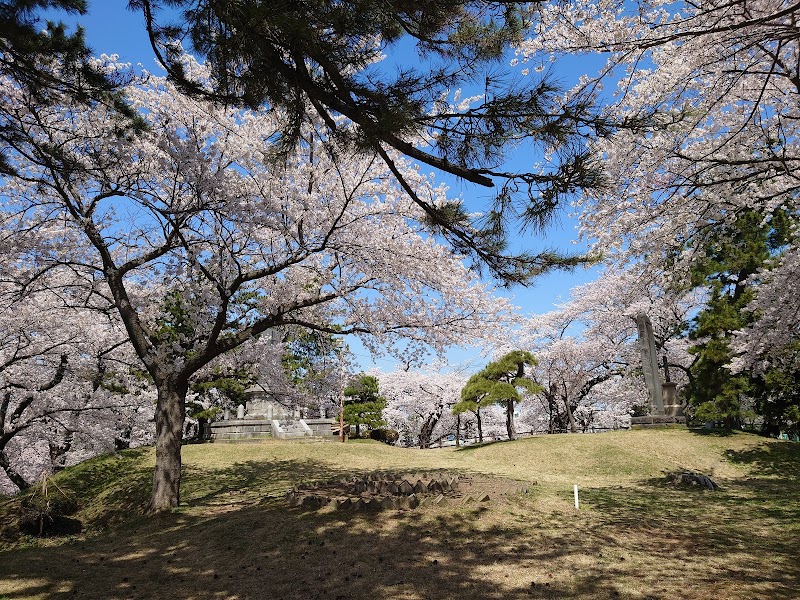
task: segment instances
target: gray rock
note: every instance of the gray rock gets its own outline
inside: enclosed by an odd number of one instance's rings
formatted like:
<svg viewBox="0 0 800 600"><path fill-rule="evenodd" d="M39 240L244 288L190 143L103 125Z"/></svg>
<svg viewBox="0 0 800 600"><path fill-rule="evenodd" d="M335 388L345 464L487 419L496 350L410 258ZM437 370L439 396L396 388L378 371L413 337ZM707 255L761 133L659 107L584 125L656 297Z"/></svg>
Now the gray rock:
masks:
<svg viewBox="0 0 800 600"><path fill-rule="evenodd" d="M711 478L701 473L691 472L677 472L668 475L668 481L677 485L699 485L713 491L720 487Z"/></svg>

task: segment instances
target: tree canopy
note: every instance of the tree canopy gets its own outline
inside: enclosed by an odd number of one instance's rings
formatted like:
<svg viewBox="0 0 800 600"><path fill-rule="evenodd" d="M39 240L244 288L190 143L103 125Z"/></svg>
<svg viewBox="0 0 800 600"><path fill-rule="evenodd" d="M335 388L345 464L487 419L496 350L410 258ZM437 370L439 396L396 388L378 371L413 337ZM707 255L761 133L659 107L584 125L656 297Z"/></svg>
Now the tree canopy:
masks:
<svg viewBox="0 0 800 600"><path fill-rule="evenodd" d="M114 307L138 356L159 390L156 425L157 467L152 505L154 511L178 503L180 451L186 396L191 379L226 356L271 329L298 326L330 333L359 334L376 349L406 338L402 351L410 361L431 347L441 347L499 321L508 304L494 298L449 250L420 234L425 213L403 193L381 162L364 154L347 160L325 150L315 127L307 125L306 141L280 164L264 159L265 141L278 126L273 114L221 107L180 95L168 81L151 76L125 87L126 97L147 121L147 128L136 135L121 133L114 113L101 104L44 106L10 77L4 78L4 118L18 127L21 136L9 155L19 175L4 178L0 190L7 199L1 216L4 230L15 241L9 252L26 267L19 272L34 282L47 272L63 272L68 284ZM417 192L435 202L446 199L445 189L398 161ZM205 69L193 62L196 76Z"/></svg>
<svg viewBox="0 0 800 600"><path fill-rule="evenodd" d="M281 118L275 133L276 151L289 149L301 141L303 128L309 120L324 122L328 136L355 152L377 153L425 214L429 224L459 252L470 255L505 282L523 282L546 270L580 265L586 258L563 256L554 251L509 255L505 241L507 225L521 219L525 226L539 227L548 222L559 203L578 189L600 183L584 138L610 126L594 111L589 98L574 98L561 103L557 87L550 80L516 76L502 62L511 43L520 43L529 21L526 3L452 0L399 1L353 0L332 3L324 0L290 4L265 0L242 3L236 0L131 0L130 7L142 11L153 48L172 79L183 92L222 103L270 110ZM398 154L483 186L499 186L496 202L479 220L455 203L437 205L418 195L396 163ZM501 167L509 149L523 143L536 145L544 159L540 168L515 172ZM190 42L192 51L208 60L212 78L199 81L184 64L182 40ZM387 65L381 61L410 40L417 55L416 65ZM471 98L458 99L461 87L478 89Z"/></svg>

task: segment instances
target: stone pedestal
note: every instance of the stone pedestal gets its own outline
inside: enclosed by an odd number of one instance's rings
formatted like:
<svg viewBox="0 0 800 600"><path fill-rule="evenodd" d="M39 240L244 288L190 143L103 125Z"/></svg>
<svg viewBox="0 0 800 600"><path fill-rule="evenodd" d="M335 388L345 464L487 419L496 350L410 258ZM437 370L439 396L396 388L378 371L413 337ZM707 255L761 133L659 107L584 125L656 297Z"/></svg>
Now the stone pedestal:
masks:
<svg viewBox="0 0 800 600"><path fill-rule="evenodd" d="M672 426L685 424L686 420L684 416L650 415L639 417L631 417L631 429L646 428L655 428Z"/></svg>
<svg viewBox="0 0 800 600"><path fill-rule="evenodd" d="M664 412L665 416L676 417L684 417L684 409L678 397L676 387L678 386L673 382L666 382L661 384L664 407Z"/></svg>
<svg viewBox="0 0 800 600"><path fill-rule="evenodd" d="M268 421L263 418L246 418L244 419L234 419L215 422L210 425L212 442L235 441L256 441L262 439L274 437L281 437L275 427L280 427L276 421ZM299 426L302 430L302 437L330 438L332 434L332 427L336 421L332 419L311 419L301 423L292 423L289 428L293 430ZM287 437L297 437L290 433Z"/></svg>

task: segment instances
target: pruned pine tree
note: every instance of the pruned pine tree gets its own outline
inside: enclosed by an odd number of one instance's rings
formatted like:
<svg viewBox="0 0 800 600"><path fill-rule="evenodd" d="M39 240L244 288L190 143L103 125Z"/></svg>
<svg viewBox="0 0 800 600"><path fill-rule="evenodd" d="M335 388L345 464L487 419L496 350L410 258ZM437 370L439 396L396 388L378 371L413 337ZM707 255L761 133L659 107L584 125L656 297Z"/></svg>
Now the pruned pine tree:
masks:
<svg viewBox="0 0 800 600"><path fill-rule="evenodd" d="M0 6L0 75L7 76L24 89L42 106L70 104L102 103L107 109L125 118L118 121L119 132L140 130L144 124L118 91L123 77L113 76L92 58L90 48L86 45L84 30L79 28L71 34L62 22L41 19L40 12L46 9L72 15L86 14L87 0L4 0ZM0 129L0 141L12 146L23 134L12 121L4 120ZM0 151L0 174L14 176L17 172L5 148Z"/></svg>
<svg viewBox="0 0 800 600"><path fill-rule="evenodd" d="M343 389L344 403L344 422L350 425L354 425L356 438L361 437L361 427L364 426L371 430L386 426L382 413L387 404L386 399L381 396L379 390L379 380L374 376L361 374Z"/></svg>
<svg viewBox="0 0 800 600"><path fill-rule="evenodd" d="M527 351L516 350L508 353L496 361L491 362L481 371L470 378L461 393L462 401L455 408L455 412L472 411L478 416L481 407L499 404L505 409L507 435L510 440L516 439L514 419L515 403L521 401L525 394L531 394L541 391L540 387L526 375L526 367L531 367L537 364L535 357ZM479 438L482 442L482 437L479 424Z"/></svg>

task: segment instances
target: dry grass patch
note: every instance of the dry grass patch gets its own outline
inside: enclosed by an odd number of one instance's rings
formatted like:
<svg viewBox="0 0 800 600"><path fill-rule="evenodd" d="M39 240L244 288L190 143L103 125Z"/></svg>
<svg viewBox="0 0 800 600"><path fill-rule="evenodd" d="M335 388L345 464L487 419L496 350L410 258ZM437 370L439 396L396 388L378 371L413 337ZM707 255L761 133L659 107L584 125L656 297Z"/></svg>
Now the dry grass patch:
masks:
<svg viewBox="0 0 800 600"><path fill-rule="evenodd" d="M146 498L151 458L147 450L103 458L59 475L62 484L83 488L85 534L65 540L16 540L0 556L0 598L196 599L350 599L371 598L439 599L616 598L796 598L800 587L797 559L800 551L800 446L744 435L718 437L673 430L578 436L551 436L461 450L410 451L372 443L313 443L271 442L242 445L187 446L184 450L184 507L156 518L130 518L132 506ZM286 507L282 492L300 482L383 471L434 471L439 470L540 482L527 494L510 497L509 501L374 513L309 511ZM717 492L666 485L662 473L682 467L711 474L723 487ZM582 484L582 510L572 508L572 482ZM8 514L10 501L0 506Z"/></svg>

